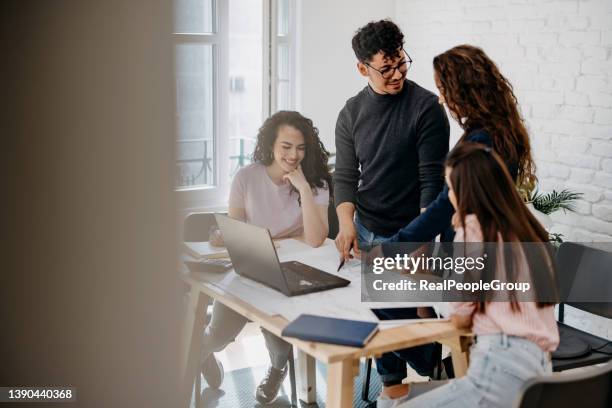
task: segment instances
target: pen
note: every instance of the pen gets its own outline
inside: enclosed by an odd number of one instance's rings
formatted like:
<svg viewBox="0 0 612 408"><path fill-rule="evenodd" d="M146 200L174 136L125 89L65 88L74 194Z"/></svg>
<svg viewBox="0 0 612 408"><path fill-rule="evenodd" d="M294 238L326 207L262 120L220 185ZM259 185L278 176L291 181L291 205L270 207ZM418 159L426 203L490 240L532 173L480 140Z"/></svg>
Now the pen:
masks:
<svg viewBox="0 0 612 408"><path fill-rule="evenodd" d="M340 260L340 263L337 269L337 273L344 265L345 263L345 259L343 256ZM353 255L350 254L350 251L349 254L349 258L353 258ZM353 247L349 248L349 251L352 249L352 248Z"/></svg>

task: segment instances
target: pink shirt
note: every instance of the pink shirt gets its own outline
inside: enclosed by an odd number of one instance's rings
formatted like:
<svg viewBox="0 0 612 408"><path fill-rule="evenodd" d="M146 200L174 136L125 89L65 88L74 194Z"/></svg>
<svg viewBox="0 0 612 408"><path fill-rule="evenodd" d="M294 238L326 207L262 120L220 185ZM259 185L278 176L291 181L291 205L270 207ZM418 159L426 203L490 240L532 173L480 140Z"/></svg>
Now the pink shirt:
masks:
<svg viewBox="0 0 612 408"><path fill-rule="evenodd" d="M519 302L520 311L514 312L511 308L510 302L487 302L484 313L475 313L476 303L472 302L464 302L462 303L451 303L451 314L467 316L472 314L472 331L477 335L504 333L508 335L523 337L536 343L545 352L556 350L559 343L559 335L556 321L554 315L554 306L538 308L535 302ZM465 220L465 229L457 228L454 242L482 242L483 238L479 221L475 215L468 215Z"/></svg>
<svg viewBox="0 0 612 408"><path fill-rule="evenodd" d="M291 184L276 185L269 177L263 165L254 163L240 169L234 177L231 188L229 202L230 207L244 209L246 214L246 222L269 229L273 238L280 238L303 235L303 226L302 209L298 202L298 193L292 189ZM329 206L329 192L327 188L313 189L314 200L317 205Z"/></svg>

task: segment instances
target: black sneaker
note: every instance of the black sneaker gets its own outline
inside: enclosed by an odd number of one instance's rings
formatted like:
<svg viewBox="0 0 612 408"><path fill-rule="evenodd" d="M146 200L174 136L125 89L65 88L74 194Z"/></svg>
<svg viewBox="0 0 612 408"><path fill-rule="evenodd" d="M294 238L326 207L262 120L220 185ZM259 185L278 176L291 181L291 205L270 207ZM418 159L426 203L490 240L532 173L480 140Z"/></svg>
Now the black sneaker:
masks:
<svg viewBox="0 0 612 408"><path fill-rule="evenodd" d="M275 399L282 384L288 373L288 367L286 367L282 370L279 370L271 366L268 370L266 375L256 389L256 398L259 403L264 404L271 403Z"/></svg>
<svg viewBox="0 0 612 408"><path fill-rule="evenodd" d="M442 380L453 379L455 376L451 357L449 356L441 360L441 362L434 368L433 375L430 377L434 380Z"/></svg>

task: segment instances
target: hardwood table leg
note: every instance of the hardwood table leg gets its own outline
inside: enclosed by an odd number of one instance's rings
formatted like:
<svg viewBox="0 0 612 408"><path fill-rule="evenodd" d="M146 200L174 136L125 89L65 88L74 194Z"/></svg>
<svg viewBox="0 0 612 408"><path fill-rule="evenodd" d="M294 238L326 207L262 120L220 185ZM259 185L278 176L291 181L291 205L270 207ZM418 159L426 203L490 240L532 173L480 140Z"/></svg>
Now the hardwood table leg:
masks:
<svg viewBox="0 0 612 408"><path fill-rule="evenodd" d="M183 324L182 343L182 351L181 372L183 376L182 389L182 406L188 408L190 405L194 382L199 367L200 359L200 350L206 314L206 307L209 302L209 298L204 294L200 292L196 286L191 287L189 303Z"/></svg>
<svg viewBox="0 0 612 408"><path fill-rule="evenodd" d="M461 337L452 337L454 338L444 339L442 342L450 348L451 352L451 356L453 364L454 373L457 378L465 375L467 371L468 366L467 351L465 347L464 341L462 341Z"/></svg>
<svg viewBox="0 0 612 408"><path fill-rule="evenodd" d="M299 385L298 392L298 398L302 401L308 404L316 403L316 360L311 356L301 350L298 350L297 360Z"/></svg>
<svg viewBox="0 0 612 408"><path fill-rule="evenodd" d="M327 397L326 406L336 408L350 408L353 404L353 389L354 377L359 373L359 360L354 360L349 359L337 362L328 364Z"/></svg>

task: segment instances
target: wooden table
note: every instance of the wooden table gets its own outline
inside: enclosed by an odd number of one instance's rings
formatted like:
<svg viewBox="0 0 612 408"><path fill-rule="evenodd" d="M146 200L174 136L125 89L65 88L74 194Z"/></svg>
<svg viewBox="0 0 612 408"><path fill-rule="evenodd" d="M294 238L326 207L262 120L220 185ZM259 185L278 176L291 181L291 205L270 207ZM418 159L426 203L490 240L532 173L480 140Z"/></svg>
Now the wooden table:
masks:
<svg viewBox="0 0 612 408"><path fill-rule="evenodd" d="M436 341L446 345L450 348L455 373L458 377L464 375L467 369L467 347L464 336L467 332L455 328L449 321L444 322L424 322L385 329L381 329L364 348L357 348L305 341L286 337L282 338L297 348L297 376L299 380L298 397L305 402L312 403L316 401L315 367L315 359L328 364L327 393L326 406L331 407L352 407L354 378L359 372L359 362L361 357L377 357L386 352L426 344ZM184 375L183 388L184 406L189 407L195 378L199 372L200 350L206 315L206 307L212 299L218 301L279 337L283 329L289 322L280 315L269 315L257 309L248 303L207 281L204 274L185 273L181 279L190 286L189 304L184 323L182 368Z"/></svg>

